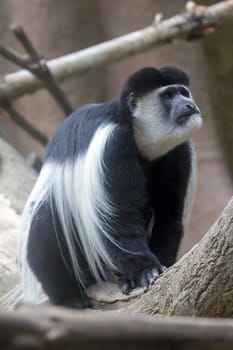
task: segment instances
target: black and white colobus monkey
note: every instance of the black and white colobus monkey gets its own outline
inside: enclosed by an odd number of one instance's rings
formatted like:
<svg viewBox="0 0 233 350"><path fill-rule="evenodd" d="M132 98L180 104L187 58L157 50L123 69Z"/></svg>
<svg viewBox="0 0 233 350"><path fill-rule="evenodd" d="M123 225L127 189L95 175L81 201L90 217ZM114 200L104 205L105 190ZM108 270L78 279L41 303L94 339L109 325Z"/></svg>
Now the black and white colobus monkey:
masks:
<svg viewBox="0 0 233 350"><path fill-rule="evenodd" d="M41 302L41 291L45 292L51 301L56 304L75 307L86 307L89 302L83 289L95 281L111 279L113 275L118 277L120 289L125 293L138 286L142 286L145 291L164 269L175 262L178 248L182 236L184 213L191 206L194 183L194 171L193 150L189 138L201 126L202 120L199 109L195 103L188 87L189 79L185 72L175 67L166 67L161 69L145 68L130 76L123 87L119 100L98 104L87 105L77 110L63 122L49 143L43 167L23 213L23 223L20 247L20 259L24 296L25 301L36 303Z"/></svg>

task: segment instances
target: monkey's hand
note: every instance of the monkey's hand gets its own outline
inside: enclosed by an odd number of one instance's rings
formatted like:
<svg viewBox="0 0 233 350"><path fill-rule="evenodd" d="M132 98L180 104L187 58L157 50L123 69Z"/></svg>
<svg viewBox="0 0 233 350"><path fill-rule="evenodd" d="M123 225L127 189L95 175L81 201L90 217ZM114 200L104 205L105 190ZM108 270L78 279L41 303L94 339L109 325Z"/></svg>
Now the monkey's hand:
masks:
<svg viewBox="0 0 233 350"><path fill-rule="evenodd" d="M153 284L160 274L164 272L166 269L166 267L161 265L157 262L151 266L144 268L140 271L138 271L136 275L132 278L129 278L122 275L119 279L118 284L120 289L123 294L129 294L134 288L138 287L142 287L144 291L144 292L148 292L149 286Z"/></svg>

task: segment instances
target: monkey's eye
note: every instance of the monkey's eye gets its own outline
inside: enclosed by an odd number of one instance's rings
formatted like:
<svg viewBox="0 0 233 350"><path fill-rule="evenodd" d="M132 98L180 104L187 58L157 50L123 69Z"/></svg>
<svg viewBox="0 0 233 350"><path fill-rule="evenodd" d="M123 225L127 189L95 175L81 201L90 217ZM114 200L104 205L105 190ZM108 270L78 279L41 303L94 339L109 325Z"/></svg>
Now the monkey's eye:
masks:
<svg viewBox="0 0 233 350"><path fill-rule="evenodd" d="M183 87L182 86L179 90L180 94L184 96L185 97L189 97L190 95L189 91Z"/></svg>
<svg viewBox="0 0 233 350"><path fill-rule="evenodd" d="M162 96L164 100L170 100L174 95L176 91L175 89L171 88L168 89L162 93Z"/></svg>

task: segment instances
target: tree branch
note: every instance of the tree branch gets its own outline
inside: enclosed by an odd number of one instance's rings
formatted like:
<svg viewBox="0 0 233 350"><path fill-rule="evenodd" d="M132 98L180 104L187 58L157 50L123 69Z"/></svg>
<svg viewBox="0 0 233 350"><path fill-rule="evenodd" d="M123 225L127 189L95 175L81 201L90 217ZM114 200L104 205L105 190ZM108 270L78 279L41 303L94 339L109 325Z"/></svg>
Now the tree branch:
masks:
<svg viewBox="0 0 233 350"><path fill-rule="evenodd" d="M6 59L12 62L21 67L26 69L26 65L25 60L26 62L26 57L23 56L19 54L12 49L1 44L0 45L0 54Z"/></svg>
<svg viewBox="0 0 233 350"><path fill-rule="evenodd" d="M23 28L18 24L14 24L10 26L12 27L11 28L16 37L21 44L22 46L28 54L29 58L35 62L35 63L40 61L42 58L41 56L34 47L31 41L27 35L26 34Z"/></svg>
<svg viewBox="0 0 233 350"><path fill-rule="evenodd" d="M54 78L49 69L46 62L42 57L37 51L22 27L22 26L15 24L11 27L16 37L26 51L29 56L22 56L11 49L4 46L0 44L0 54L5 58L16 64L22 68L28 70L33 74L42 82L44 86L50 93L54 98L66 116L70 114L73 110L65 94L61 89Z"/></svg>
<svg viewBox="0 0 233 350"><path fill-rule="evenodd" d="M52 60L47 63L52 74L57 81L63 81L75 75L79 75L99 66L112 63L153 48L170 43L175 39L181 39L188 40L194 37L199 37L208 34L208 28L212 28L220 20L233 15L233 0L226 0L205 8L196 6L193 11L177 15L161 22L157 20L157 15L154 24L145 28L97 45L88 48L56 59ZM43 87L42 82L37 79L31 74L24 70L7 75L0 82L0 94L10 99L19 97L25 94L32 93Z"/></svg>
<svg viewBox="0 0 233 350"><path fill-rule="evenodd" d="M108 314L100 312L78 312L60 308L50 307L24 307L13 313L2 313L0 316L0 348L3 350L40 349L40 350L51 349L61 350L68 349L96 349L117 350L121 348L138 350L151 349L170 350L174 349L187 350L192 349L207 350L231 350L233 346L233 320L227 320L179 319L148 318L136 316L118 315Z"/></svg>
<svg viewBox="0 0 233 350"><path fill-rule="evenodd" d="M3 115L9 118L30 135L36 140L40 143L45 146L48 142L48 139L46 135L38 130L33 124L29 122L16 110L14 108L10 102L11 101L9 101L5 99L0 99L0 112L2 108L2 110L6 113L3 113Z"/></svg>

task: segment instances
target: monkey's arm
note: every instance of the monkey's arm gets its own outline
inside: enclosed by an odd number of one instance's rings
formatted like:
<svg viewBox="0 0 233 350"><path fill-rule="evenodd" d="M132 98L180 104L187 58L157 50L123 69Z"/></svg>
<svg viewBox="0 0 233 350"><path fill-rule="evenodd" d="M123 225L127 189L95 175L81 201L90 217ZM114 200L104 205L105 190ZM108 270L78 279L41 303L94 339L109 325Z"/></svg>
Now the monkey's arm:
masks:
<svg viewBox="0 0 233 350"><path fill-rule="evenodd" d="M151 252L146 241L146 237L145 233L146 229L143 215L147 204L147 198L145 184L145 178L141 168L138 162L138 157L131 131L127 127L121 126L114 134L106 149L104 157L105 168L107 169L106 188L115 209L115 215L113 214L111 223L112 235L117 244L108 241L107 246L108 250L113 262L120 274L120 285L121 289L124 293L128 293L134 286L142 286L146 291L148 287L161 272L162 268L157 258Z"/></svg>
<svg viewBox="0 0 233 350"><path fill-rule="evenodd" d="M169 266L175 263L178 250L183 232L183 221L184 207L189 205L188 201L192 201L192 193L189 199L188 196L188 187L193 175L192 170L192 149L189 142L186 142L176 148L165 156L151 164L149 172L149 176L148 191L155 216L154 226L153 227L149 246L156 255L162 264L168 267Z"/></svg>

